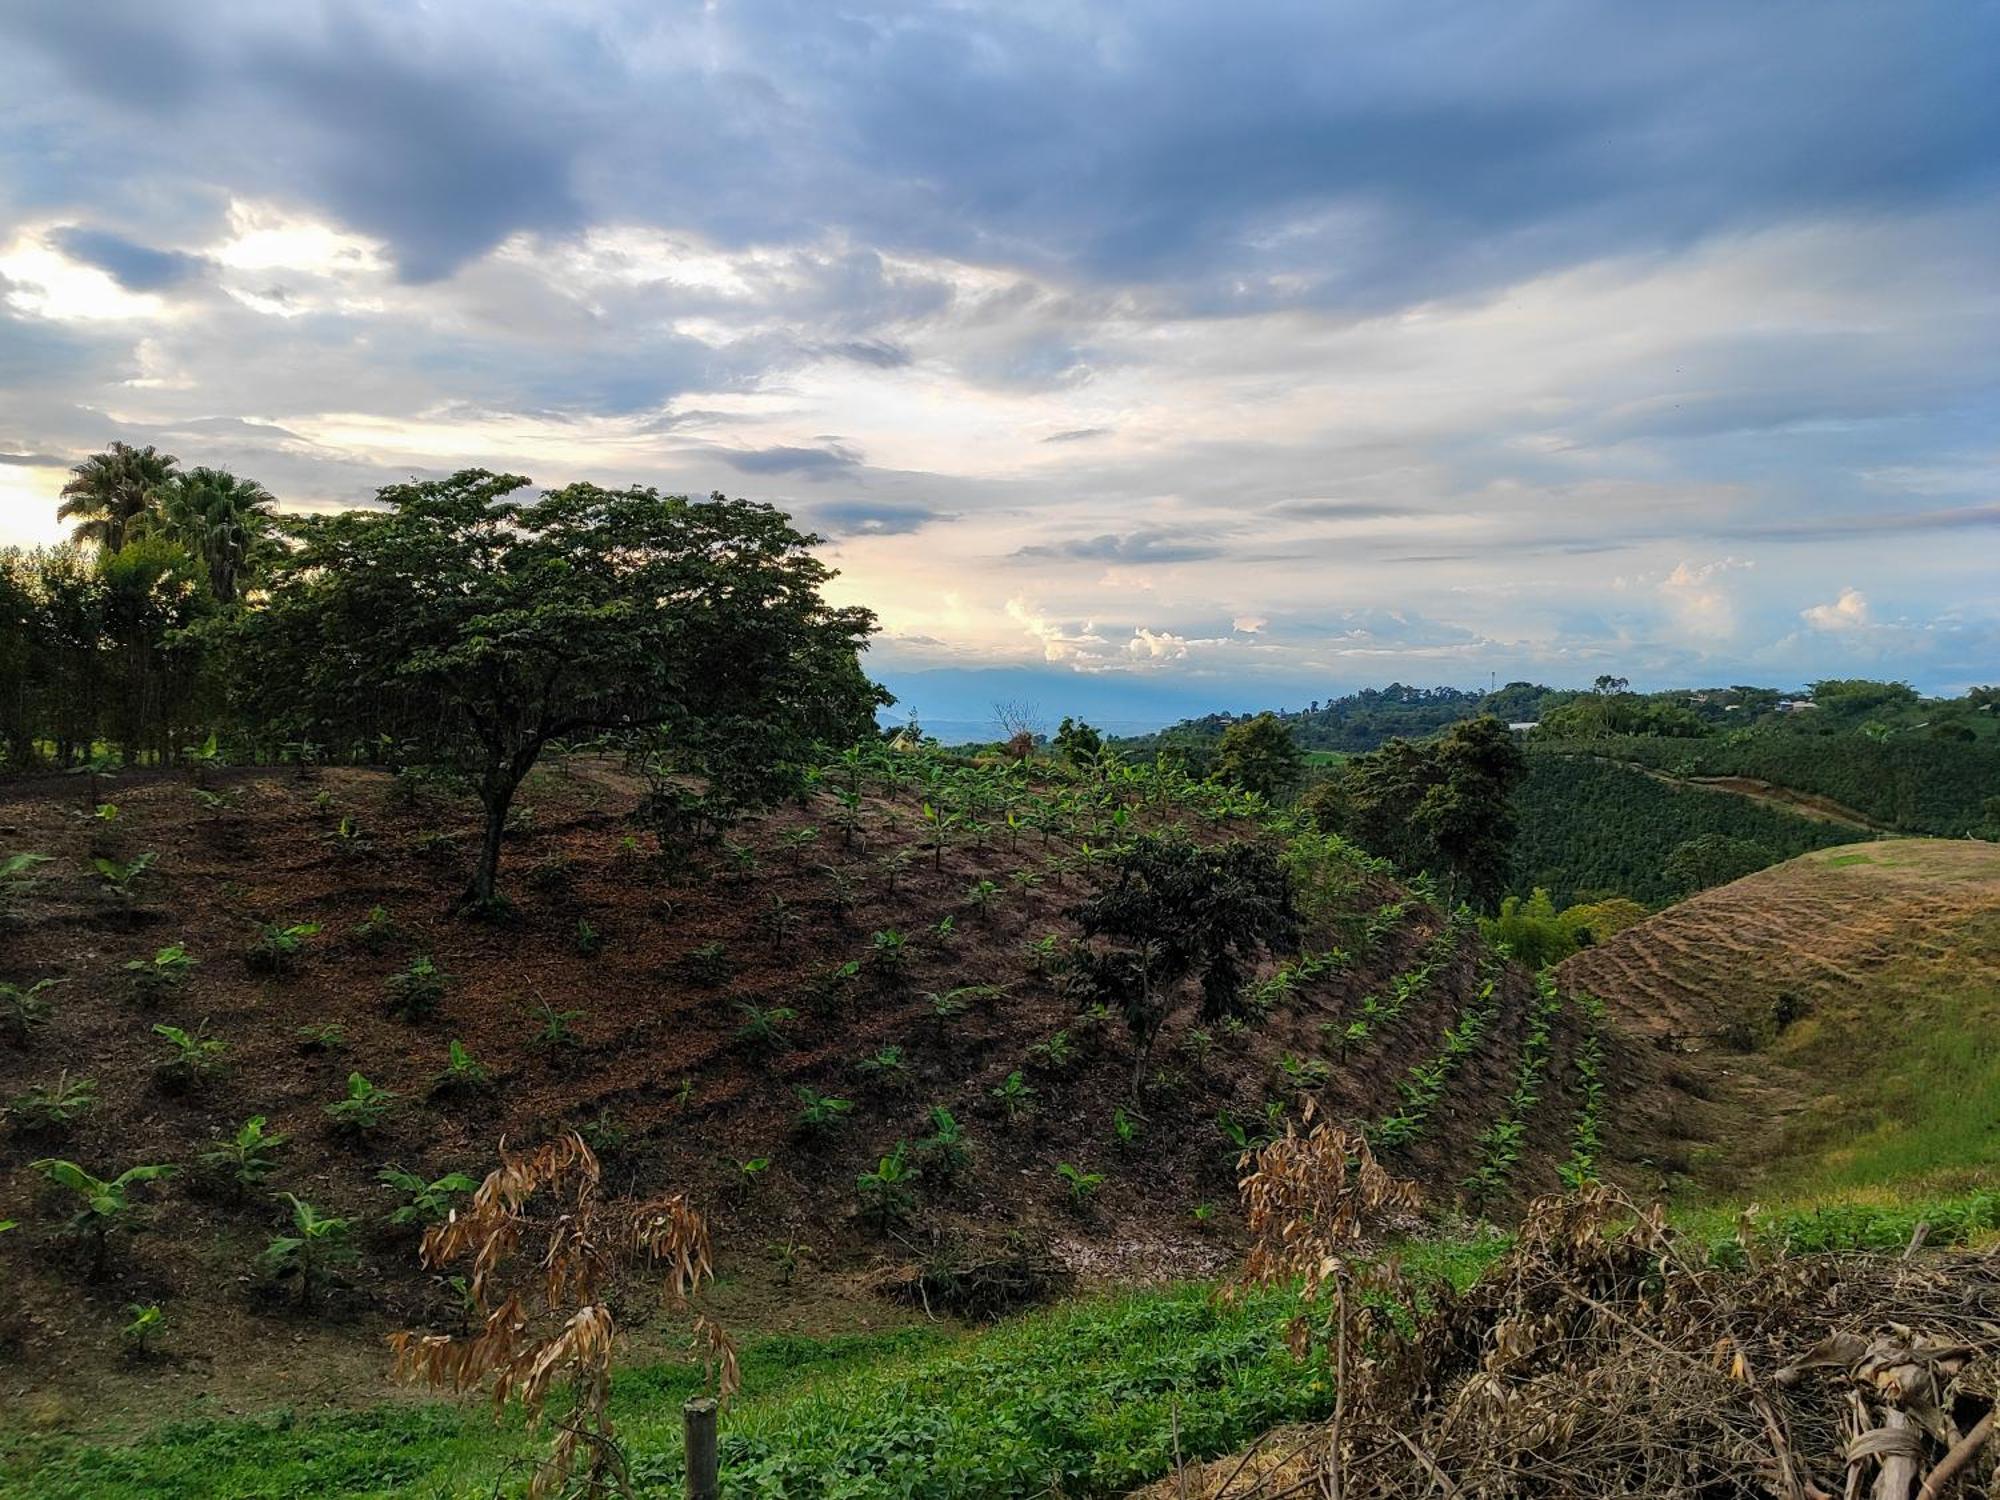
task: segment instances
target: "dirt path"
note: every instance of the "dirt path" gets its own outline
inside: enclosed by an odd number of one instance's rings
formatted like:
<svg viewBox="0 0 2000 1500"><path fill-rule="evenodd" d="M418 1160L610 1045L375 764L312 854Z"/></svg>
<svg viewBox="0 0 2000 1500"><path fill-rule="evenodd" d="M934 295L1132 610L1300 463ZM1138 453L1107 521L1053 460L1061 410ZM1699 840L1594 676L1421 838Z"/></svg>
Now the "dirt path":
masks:
<svg viewBox="0 0 2000 1500"><path fill-rule="evenodd" d="M1640 763L1593 755L1589 758L1637 772L1669 786L1734 794L1811 819L1883 835L1899 833L1895 827L1870 819L1851 808L1827 798L1798 791L1755 778L1739 776L1679 776Z"/></svg>

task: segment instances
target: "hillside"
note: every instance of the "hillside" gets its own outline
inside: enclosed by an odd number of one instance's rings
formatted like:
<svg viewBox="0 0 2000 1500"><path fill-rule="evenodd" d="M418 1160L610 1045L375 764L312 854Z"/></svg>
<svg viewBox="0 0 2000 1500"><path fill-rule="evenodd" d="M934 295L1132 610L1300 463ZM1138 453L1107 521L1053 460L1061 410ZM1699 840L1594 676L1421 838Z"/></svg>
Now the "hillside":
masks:
<svg viewBox="0 0 2000 1500"><path fill-rule="evenodd" d="M309 1342L322 1369L352 1363L345 1390L371 1399L384 1328L450 1316L451 1293L415 1267L415 1227L384 1222L403 1199L376 1180L392 1164L429 1181L490 1166L494 1142L582 1129L622 1190L688 1189L716 1222L724 1304L742 1331L822 1331L908 1317L869 1288L920 1285L940 1311L989 1263L1042 1281L1000 1301L1076 1282L1197 1274L1224 1262L1236 1155L1314 1091L1328 1111L1380 1125L1385 1150L1447 1199L1483 1164L1491 1201L1552 1186L1582 1097L1574 1072L1579 1016L1337 840L1300 868L1311 965L1260 971L1249 1023L1198 1027L1190 1005L1171 1020L1133 1105L1131 1044L1118 1018L1079 1010L1060 980L1075 905L1116 828L1185 826L1206 841L1260 836L1219 790L1133 778L1074 787L939 756L886 757L694 855L662 855L631 817L643 787L615 761L576 756L535 773L507 846L513 919L476 925L446 915L476 824L464 799L367 769L219 772L200 790L180 778L18 783L0 795L0 848L50 855L18 894L0 978L20 991L44 978L46 1018L0 1044L0 1099L12 1100L0 1176L18 1230L0 1246L22 1296L25 1393L118 1379L115 1330L128 1303L157 1302L212 1349L265 1347L272 1329ZM27 1163L60 1155L106 1177L134 1163L175 1163L179 1176L140 1191L147 1233L114 1239L107 1277L94 1284L56 1234L67 1209ZM326 1308L303 1315L256 1270L257 1253L287 1222L283 1191L353 1221L362 1260ZM201 1390L248 1402L271 1369L203 1354L180 1375L148 1370L152 1406ZM254 1115L291 1140L254 1192L200 1164ZM917 1174L888 1214L856 1181L902 1143ZM379 1122L361 1129L328 1116L357 1074L391 1096ZM311 923L293 963L258 966L271 929ZM222 1044L189 1078L161 1025ZM969 1160L955 1172L936 1142L936 1108L956 1119ZM922 809L978 807L939 848ZM84 1084L89 1100L67 1124L49 1119L49 1095ZM125 866L155 855L122 896L91 862ZM446 1071L454 1042L485 1078ZM1526 1064L1540 1101L1510 1102ZM1074 1191L1062 1163L1099 1180Z"/></svg>
<svg viewBox="0 0 2000 1500"><path fill-rule="evenodd" d="M1657 907L1686 894L1664 867L1677 846L1710 833L1756 843L1773 863L1813 850L1869 838L1869 832L1746 795L1734 788L1674 785L1635 766L1614 763L1592 754L1548 750L1530 743L1529 772L1514 800L1519 829L1513 851L1510 889L1524 896L1538 887L1548 890L1560 906L1614 892Z"/></svg>
<svg viewBox="0 0 2000 1500"><path fill-rule="evenodd" d="M1563 963L1561 982L1602 998L1619 1029L1648 1044L1675 1090L1625 1092L1619 1117L1628 1143L1678 1136L1697 1145L1677 1166L1708 1194L1832 1197L1992 1187L2000 1164L2000 937L2000 846L1980 842L1906 839L1810 853L1680 903Z"/></svg>

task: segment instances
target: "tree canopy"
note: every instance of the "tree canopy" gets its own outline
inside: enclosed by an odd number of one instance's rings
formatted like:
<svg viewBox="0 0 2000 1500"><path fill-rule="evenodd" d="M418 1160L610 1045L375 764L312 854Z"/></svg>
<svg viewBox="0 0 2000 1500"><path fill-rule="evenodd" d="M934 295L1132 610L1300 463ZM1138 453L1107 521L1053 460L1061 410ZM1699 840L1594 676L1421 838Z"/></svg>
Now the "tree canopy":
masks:
<svg viewBox="0 0 2000 1500"><path fill-rule="evenodd" d="M1218 775L1244 789L1273 800L1296 786L1305 774L1305 761L1288 728L1273 713L1265 712L1251 719L1234 724L1221 735L1215 768Z"/></svg>
<svg viewBox="0 0 2000 1500"><path fill-rule="evenodd" d="M1489 716L1458 723L1431 741L1393 740L1381 750L1354 758L1346 767L1349 833L1371 851L1392 859L1408 872L1427 871L1444 882L1452 900L1467 899L1490 909L1505 887L1516 824L1511 798L1527 771L1526 757L1506 726Z"/></svg>
<svg viewBox="0 0 2000 1500"><path fill-rule="evenodd" d="M475 784L486 812L486 834L466 901L481 909L494 904L502 829L516 789L551 740L603 734L649 734L674 766L708 779L725 796L750 804L784 788L814 739L853 740L870 731L873 709L888 697L862 675L857 658L875 624L870 611L830 606L820 592L830 573L782 513L762 504L573 485L525 502L513 498L529 480L472 469L441 480L388 487L378 495L386 508L304 519L294 526L295 547L277 564L267 606L245 619L243 683L257 719L294 736L338 743L387 737L418 759L461 773Z"/></svg>

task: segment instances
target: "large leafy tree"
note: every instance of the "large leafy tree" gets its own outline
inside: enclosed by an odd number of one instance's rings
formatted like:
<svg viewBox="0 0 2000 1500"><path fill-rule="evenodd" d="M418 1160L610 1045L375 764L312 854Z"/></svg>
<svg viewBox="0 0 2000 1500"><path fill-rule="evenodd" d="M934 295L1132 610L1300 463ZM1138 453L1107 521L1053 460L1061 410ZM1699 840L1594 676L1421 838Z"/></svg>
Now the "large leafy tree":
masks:
<svg viewBox="0 0 2000 1500"><path fill-rule="evenodd" d="M485 831L466 904L492 907L504 824L517 787L550 741L587 734L653 731L675 761L747 801L777 793L814 738L847 739L869 732L874 707L888 697L861 674L857 655L875 624L870 611L830 606L820 590L831 575L783 513L762 504L573 485L528 502L514 498L527 479L471 469L444 480L393 486L379 493L385 508L296 521L296 545L275 567L267 607L244 618L245 671L255 715L292 733L334 741L389 735L472 780L484 805Z"/></svg>
<svg viewBox="0 0 2000 1500"><path fill-rule="evenodd" d="M1459 723L1431 741L1397 740L1346 763L1347 832L1372 851L1390 858L1409 871L1427 870L1445 882L1450 900L1468 899L1490 909L1505 885L1516 822L1510 799L1527 772L1526 757L1507 727L1488 715Z"/></svg>
<svg viewBox="0 0 2000 1500"><path fill-rule="evenodd" d="M159 493L158 526L204 566L213 598L225 607L236 601L248 576L268 551L275 498L260 484L220 469L198 466L174 477Z"/></svg>
<svg viewBox="0 0 2000 1500"><path fill-rule="evenodd" d="M1268 798L1277 798L1297 784L1304 775L1305 761L1288 728L1273 713L1265 712L1231 725L1221 736L1215 768L1217 774L1244 789Z"/></svg>
<svg viewBox="0 0 2000 1500"><path fill-rule="evenodd" d="M1202 1018L1212 1021L1237 1012L1242 986L1259 951L1294 941L1297 924L1288 878L1270 847L1252 841L1204 848L1179 835L1146 834L1119 851L1101 888L1074 910L1087 943L1078 956L1079 985L1123 1012L1135 1042L1133 1086L1136 1091L1154 1040L1188 981L1199 979Z"/></svg>
<svg viewBox="0 0 2000 1500"><path fill-rule="evenodd" d="M109 553L122 548L130 532L156 504L159 496L176 474L178 459L157 451L151 444L139 449L117 440L107 450L90 456L72 469L72 478L60 489L59 519L76 522L71 533L76 541L94 543Z"/></svg>

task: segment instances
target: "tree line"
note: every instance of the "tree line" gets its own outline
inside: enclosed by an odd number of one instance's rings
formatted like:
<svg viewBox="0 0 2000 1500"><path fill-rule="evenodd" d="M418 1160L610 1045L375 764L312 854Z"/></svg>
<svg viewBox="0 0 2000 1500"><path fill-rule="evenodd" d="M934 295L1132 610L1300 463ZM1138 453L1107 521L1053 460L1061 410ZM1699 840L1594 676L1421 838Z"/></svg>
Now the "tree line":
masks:
<svg viewBox="0 0 2000 1500"><path fill-rule="evenodd" d="M768 802L798 781L817 741L847 742L873 732L874 708L891 700L859 667L874 615L828 604L821 590L831 575L784 513L754 502L575 484L523 500L527 478L479 470L383 488L370 508L280 519L260 485L121 444L76 466L60 510L76 527L68 546L0 555L0 740L12 771L113 760L167 764L221 739L231 760L328 758L425 767L459 779L481 798L487 826L467 901L493 904L501 832L517 786L549 745L605 736L646 759L662 798L692 798L712 813Z"/></svg>

